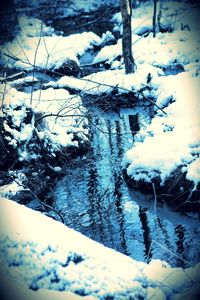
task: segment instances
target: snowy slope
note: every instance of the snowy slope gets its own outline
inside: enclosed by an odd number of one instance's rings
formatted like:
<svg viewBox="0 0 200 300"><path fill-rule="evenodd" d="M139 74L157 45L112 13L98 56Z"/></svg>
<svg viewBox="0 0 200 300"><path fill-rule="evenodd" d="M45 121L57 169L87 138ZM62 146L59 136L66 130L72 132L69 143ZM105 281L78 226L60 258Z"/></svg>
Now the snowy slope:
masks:
<svg viewBox="0 0 200 300"><path fill-rule="evenodd" d="M78 56L83 55L86 50L91 49L93 45L101 43L101 38L92 32L84 32L80 34L73 34L67 37L60 35L56 35L53 28L45 25L43 22L37 19L22 16L19 17L20 31L13 41L6 44L2 50L2 64L12 68L27 70L32 70L35 68L46 70L58 70L62 65L66 64L79 65Z"/></svg>
<svg viewBox="0 0 200 300"><path fill-rule="evenodd" d="M74 118L69 118L72 113L82 114L81 99L77 96L73 97L63 88L67 87L90 94L99 95L110 92L116 87L120 93L128 93L127 89L146 97L152 96L156 104L155 109L156 114L151 123L141 130L135 137L134 146L126 154L123 161L123 167L127 169L128 175L136 180L142 180L149 182L159 175L163 185L168 176L179 167L189 181L193 182L193 189L197 188L200 178L199 148L200 144L199 127L199 98L200 76L199 57L200 41L198 33L200 26L196 14L196 9L176 1L170 9L170 2L164 0L165 12L163 19L166 27L173 25L173 32L158 33L155 39L150 33L147 37L139 35L151 28L151 20L152 10L147 6L136 9L133 18L133 51L137 66L136 74L125 75L122 59L116 60L121 54L121 40L115 45L102 47L92 63L109 62L112 69L86 76L83 80L65 76L57 82L49 83L49 89L35 92L28 95L7 85L6 93L2 84L1 90L8 115L18 129L4 125L11 135L9 143L17 147L18 142L27 142L33 135L34 123L25 124L24 120L31 101L33 110L37 113L57 113L64 110L67 115L65 119L49 118L47 122L51 130L39 133L40 140L47 137L54 146L74 144L73 133L79 131L83 139L87 139L87 124L82 125ZM140 299L198 299L191 295L199 285L200 264L188 269L172 268L164 262L157 260L148 265L131 259L88 239L80 234L51 219L9 200L0 199L0 256L1 274L5 279L5 290L13 290L16 298L15 289L18 289L18 298L33 299L51 299L72 299L75 295L65 293L72 292L78 295L100 299ZM73 60L78 65L80 56L95 45L100 45L103 40L91 32L65 37L55 35L54 30L38 20L29 20L25 18L20 21L23 29L16 40L5 47L3 61L7 67L21 69L33 69L33 64L45 69L56 69L69 60ZM175 70L177 66L181 66L182 73L169 76L165 76L166 69ZM120 14L114 16L115 30L121 31ZM22 160L27 158L27 149L20 153ZM147 78L150 73L151 81L147 85ZM158 106L164 110L166 115L159 110ZM60 87L55 90L50 86ZM33 76L32 81L37 79ZM16 59L12 59L13 54Z"/></svg>
<svg viewBox="0 0 200 300"><path fill-rule="evenodd" d="M158 260L153 261L149 264L135 261L130 258L105 247L75 231L54 220L28 208L1 197L0 202L0 255L1 275L4 280L4 286L14 293L20 295L20 299L53 299L54 295L57 299L74 299L68 294L64 294L68 291L83 296L88 296L84 299L108 299L108 297L115 299L155 299L187 299L186 294L191 294L197 292L199 283L198 278L200 270L200 264L184 270L180 268L172 268L165 262Z"/></svg>

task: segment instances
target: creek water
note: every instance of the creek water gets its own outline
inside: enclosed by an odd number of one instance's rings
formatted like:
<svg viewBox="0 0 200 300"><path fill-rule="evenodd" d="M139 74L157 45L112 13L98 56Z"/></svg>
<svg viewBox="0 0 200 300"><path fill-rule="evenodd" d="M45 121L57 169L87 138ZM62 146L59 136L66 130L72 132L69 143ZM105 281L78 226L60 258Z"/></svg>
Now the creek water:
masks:
<svg viewBox="0 0 200 300"><path fill-rule="evenodd" d="M148 262L152 259L161 259L167 261L173 266L190 266L198 262L200 258L200 247L199 236L200 230L198 221L171 211L165 207L157 207L155 211L154 206L154 200L141 194L141 193L129 190L124 180L122 173L121 161L125 151L131 147L134 141L134 132L137 128L136 117L135 110L121 110L120 117L116 114L112 113L103 113L93 114L90 120L91 142L91 149L87 155L78 159L71 163L66 168L66 175L62 180L58 182L54 192L55 204L56 208L62 212L66 225L107 246L123 253L137 260Z"/></svg>

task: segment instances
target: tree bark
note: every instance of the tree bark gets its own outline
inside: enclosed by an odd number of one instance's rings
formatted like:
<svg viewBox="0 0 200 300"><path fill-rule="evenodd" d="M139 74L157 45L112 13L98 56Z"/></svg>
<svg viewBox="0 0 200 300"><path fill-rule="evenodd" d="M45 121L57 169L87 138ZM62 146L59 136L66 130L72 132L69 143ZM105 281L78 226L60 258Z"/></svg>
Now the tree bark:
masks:
<svg viewBox="0 0 200 300"><path fill-rule="evenodd" d="M0 162L0 166L3 165L7 157L8 153L7 149L4 143L3 132L3 119L0 115L0 159L1 157Z"/></svg>
<svg viewBox="0 0 200 300"><path fill-rule="evenodd" d="M132 40L131 21L132 11L131 0L120 0L121 2L121 11L123 27L122 45L123 59L124 57L125 70L128 75L128 73L132 73L134 72L136 67L132 53Z"/></svg>
<svg viewBox="0 0 200 300"><path fill-rule="evenodd" d="M157 10L157 0L154 0L154 7L153 18L152 22L153 24L153 37L156 37L156 24Z"/></svg>

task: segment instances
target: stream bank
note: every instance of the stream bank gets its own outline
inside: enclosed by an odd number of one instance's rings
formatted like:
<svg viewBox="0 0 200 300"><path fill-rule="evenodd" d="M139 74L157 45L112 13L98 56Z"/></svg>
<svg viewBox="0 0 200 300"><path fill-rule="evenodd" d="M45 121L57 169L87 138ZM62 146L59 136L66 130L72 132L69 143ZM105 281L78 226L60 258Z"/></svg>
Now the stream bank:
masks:
<svg viewBox="0 0 200 300"><path fill-rule="evenodd" d="M10 171L5 176L6 183L17 175L26 184L27 178L29 191L22 191L21 196L17 195L12 196L20 202L58 218L37 200L42 198L46 204L52 206L62 214L66 224L103 243L136 259L148 262L152 258L166 259L169 255L169 262L176 266L189 266L199 261L198 222L194 220L169 211L164 205L168 203L155 203L155 196L147 196L144 184L140 185L141 194L129 190L124 181L121 162L125 152L133 146L135 133L140 129L137 122L138 114L135 109L135 100L129 112L121 109L125 102L130 100L127 90L135 91L137 95L145 94L150 101L154 101L169 111L169 120L160 117L158 112L153 111L162 126L158 129L169 134L176 126L170 123L170 116L174 116L170 105L181 99L173 99L176 90L169 89L166 75L174 74L172 81L182 73L194 71L198 74L196 67L195 54L191 57L191 63L195 62L193 69L188 66L183 52L176 54L176 48L167 48L171 35L159 33L159 40L152 39L150 34L147 39L141 32L135 35L134 30L134 54L137 58L138 68L135 75L127 77L124 73L120 44L113 40L113 47L108 48L110 41L106 45L101 38L87 32L79 35L68 38L64 36L54 36L52 29L44 27L40 21L28 20L29 25L45 29L43 43L38 55L44 52L47 57L46 64L52 56L47 55L57 46L56 52L57 56L50 63L47 69L43 59L38 61L39 66L32 70L33 65L26 74L31 76L19 82L13 82L12 87L16 88L14 100L21 101L24 95L17 92L26 92L28 100L32 99L32 94L36 91L36 101L44 103L51 101L56 106L60 98L70 102L64 101L57 111L71 109L71 100L81 95L81 99L91 109L91 103L108 111L103 113L91 111L88 116L88 123L77 129L79 123L77 119L73 122L74 127L66 126L64 138L60 138L60 142L72 135L70 142L80 142L76 138L78 133L90 131L89 138L91 145L86 144L85 152L73 147L64 148L64 158L62 150L52 157L52 151L43 152L40 158L31 165L29 160L16 161L15 156L9 158L13 161L4 171ZM30 111L25 100L21 106L9 107L9 116L5 120L12 135L9 141L19 149L30 150L31 144L29 139L34 138L32 146L37 148L40 143L35 133L35 121L33 116L27 121ZM79 63L83 68L81 75L71 70L74 76L92 75L89 80L97 78L97 86L87 90L92 94L87 94L84 101L83 94L89 84L86 78L84 88L77 91L78 87L76 78L61 76L66 74L70 75L65 57L67 52L64 46L68 43L74 46L73 51L74 62ZM55 140L58 136L58 132L52 132L59 119L56 114L51 130L47 130L53 142L47 145L47 151L55 146ZM185 31L180 29L176 23L180 50L188 48L183 46L183 42L190 39ZM20 56L18 61L9 60L11 72L15 72L27 67L20 62ZM68 27L68 23L64 19L60 21L60 26L64 24L63 30L66 35L73 32L74 28ZM48 110L46 105L38 119L49 120L56 111L52 109L46 119L44 115ZM17 143L15 137L25 135L30 127L34 134L28 137L28 143L24 137ZM30 38L30 30L27 30L24 47L29 47L34 34ZM49 78L52 71L61 70L66 73L53 78ZM111 27L107 19L101 29L104 34ZM87 27L87 31L91 29L96 32L94 19L89 20L94 27ZM148 149L139 154L142 161L145 157ZM147 136L155 134L155 144L157 140L156 132L146 132ZM69 79L74 80L75 88L70 86ZM81 20L82 26L87 18L86 13ZM56 97L47 98L57 92L62 92ZM74 106L82 108L81 102L77 102ZM78 19L74 17L69 20L71 24ZM41 136L47 131L40 127ZM112 92L101 92L108 87ZM67 120L61 119L60 128ZM151 11L149 15L150 24L152 15ZM120 24L119 13L116 19ZM89 39L84 46L85 37ZM22 150L24 157L28 152ZM177 35L171 42L177 41ZM151 24L146 27L151 31ZM96 64L92 63L95 55ZM142 17L139 12L137 20ZM120 25L116 23L119 33ZM155 46L151 48L149 41ZM30 83L26 87L26 79ZM41 93L46 95L43 100ZM46 42L49 47L46 52ZM177 106L182 107L181 101ZM164 53L164 60L160 59ZM69 68L71 64L69 55ZM183 113L178 111L180 117ZM59 63L60 69L56 68ZM57 40L62 41L60 45ZM152 183L150 186L152 194ZM7 80L2 81L7 84ZM35 196L30 191L34 192Z"/></svg>
<svg viewBox="0 0 200 300"><path fill-rule="evenodd" d="M54 191L55 208L59 210L62 214L66 224L71 227L89 237L105 245L129 256L136 260L148 262L152 259L158 259L165 260L174 266L184 267L193 265L199 261L200 246L199 241L199 223L198 221L171 211L166 207L160 204L155 208L154 198L129 189L122 174L121 163L122 158L126 150L129 149L133 142L135 133L139 130L138 121L138 115L146 114L140 107L139 111L132 109L121 109L119 114L112 112L106 113L96 109L92 110L90 123L91 137L91 150L84 156L68 165L65 171L66 173L64 178L57 182Z"/></svg>

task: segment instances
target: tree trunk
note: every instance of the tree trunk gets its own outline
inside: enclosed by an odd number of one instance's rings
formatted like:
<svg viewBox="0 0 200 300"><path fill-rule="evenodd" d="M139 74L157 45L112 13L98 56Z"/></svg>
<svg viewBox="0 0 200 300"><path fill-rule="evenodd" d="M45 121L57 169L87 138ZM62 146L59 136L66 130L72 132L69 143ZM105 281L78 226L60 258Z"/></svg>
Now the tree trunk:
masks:
<svg viewBox="0 0 200 300"><path fill-rule="evenodd" d="M131 4L131 0L120 0L121 2L121 11L123 26L122 46L123 58L124 58L125 70L128 75L128 73L132 73L134 72L136 67L132 53L132 40L131 23L132 9Z"/></svg>
<svg viewBox="0 0 200 300"><path fill-rule="evenodd" d="M1 157L0 162L0 166L3 165L7 157L8 153L8 152L4 143L3 132L3 119L0 115L0 159Z"/></svg>
<svg viewBox="0 0 200 300"><path fill-rule="evenodd" d="M153 22L153 37L156 37L156 24L157 10L157 0L154 0L154 6L153 19L152 24Z"/></svg>

